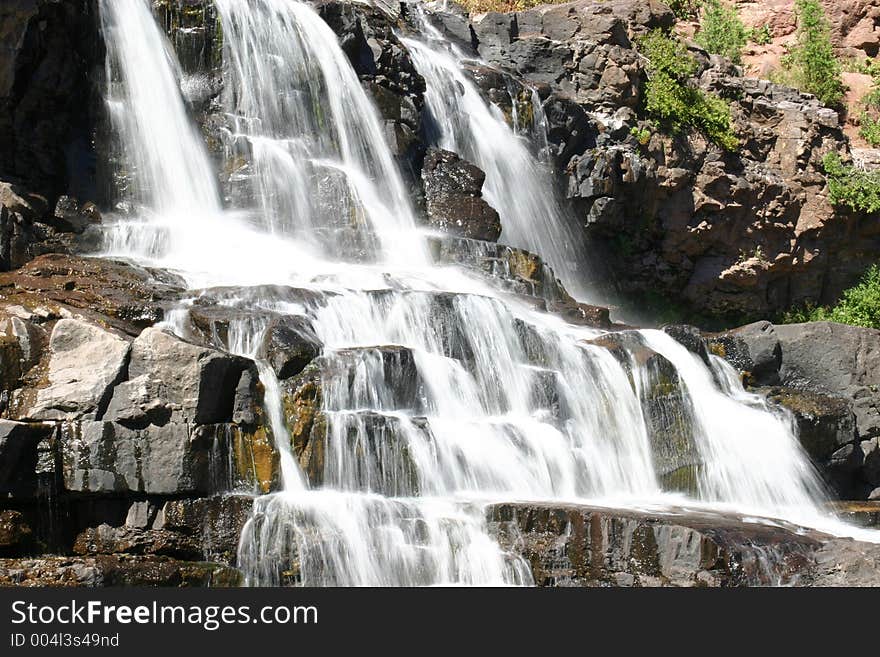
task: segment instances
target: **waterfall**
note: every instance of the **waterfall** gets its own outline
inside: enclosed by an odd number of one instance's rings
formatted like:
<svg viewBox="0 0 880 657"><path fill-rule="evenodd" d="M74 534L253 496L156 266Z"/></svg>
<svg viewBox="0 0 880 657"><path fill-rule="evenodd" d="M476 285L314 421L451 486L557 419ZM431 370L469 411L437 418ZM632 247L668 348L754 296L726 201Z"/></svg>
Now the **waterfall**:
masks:
<svg viewBox="0 0 880 657"><path fill-rule="evenodd" d="M533 114L532 123L540 139L546 141L546 125L542 120L544 110L531 92L527 100L512 97L513 115L509 124L500 108L486 101L471 78L465 74L464 65L481 63L468 58L459 48L448 41L430 23L417 5L411 5L426 40L403 38L417 69L426 81L425 102L437 132L436 145L470 160L485 172L484 198L499 212L502 224L501 241L540 254L551 265L571 293L582 299L588 298L589 292L583 288L585 247L584 241L557 195L551 169L533 153L526 136L517 133L517 107L522 104Z"/></svg>
<svg viewBox="0 0 880 657"><path fill-rule="evenodd" d="M231 156L244 156L252 162L253 170L250 180L259 211L259 220L266 223L272 232L323 242L334 255L353 236L360 248L381 249L384 259L402 263L418 263L422 255L408 196L386 143L377 114L329 26L306 4L284 0L216 0L224 31L224 55L231 74L225 90L225 102L232 124Z"/></svg>
<svg viewBox="0 0 880 657"><path fill-rule="evenodd" d="M138 86L133 77L165 79L163 103L131 91L120 98L118 137L143 171L155 171L145 226L162 225L164 249L143 248L150 232L114 226L116 252L181 273L201 302L235 311L226 349L255 359L269 320L293 315L309 323L324 347L313 371L320 394L309 439L320 441L320 449L295 454L284 403L296 392L297 379L279 380L267 362L258 361L268 415L282 460L283 491L257 498L240 542L239 563L249 584L362 585L531 585L531 572L522 557L503 550L490 534L484 508L493 501L531 500L596 503L619 507L701 504L828 528L834 522L820 512L824 489L797 442L791 420L743 389L728 366L718 359L705 363L658 331L605 332L573 325L540 310L544 300L505 292L504 266L493 275L430 261L376 113L333 34L309 6L295 0L217 0L224 33L225 107L231 125L226 144L229 157L239 163L246 190L231 210L220 210L208 160L197 141L175 82L175 69L144 2L101 0L110 55L126 88ZM461 85L447 116L462 112L487 128L468 127L461 141L497 163L537 160L459 73L459 59L408 40L422 70L438 70L434 82ZM503 214L506 228L540 240L557 233L562 217L542 188L531 219L548 222L546 231ZM159 176L170 154L182 157L181 148L192 156L179 180ZM471 258L490 247L451 241L445 247ZM196 192L207 195L195 219L178 215ZM186 338L187 306L184 302L167 325ZM123 30L122 5L140 16ZM567 259L552 243L534 246ZM353 256L344 246L352 234L359 247ZM172 114L160 123L147 109Z"/></svg>

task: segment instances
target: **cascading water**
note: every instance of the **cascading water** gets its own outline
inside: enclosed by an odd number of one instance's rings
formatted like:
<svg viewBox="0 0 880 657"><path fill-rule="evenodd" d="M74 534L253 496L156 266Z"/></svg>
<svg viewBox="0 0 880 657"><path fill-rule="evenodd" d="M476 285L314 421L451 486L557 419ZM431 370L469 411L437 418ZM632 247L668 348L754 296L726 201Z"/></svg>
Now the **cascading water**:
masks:
<svg viewBox="0 0 880 657"><path fill-rule="evenodd" d="M619 506L681 503L683 496L665 494L669 444L678 441L694 448L675 469L691 473L690 504L701 503L818 526L832 523L818 511L823 492L786 419L743 390L726 364L714 358L711 369L664 333L647 331L613 334L571 325L500 288L492 278L427 263L421 244L402 260L394 253L416 236L412 216L375 114L331 32L308 6L293 0L218 0L225 38L227 109L232 121L228 150L253 166L239 211L222 213L216 200L208 204L216 214L201 243L191 240L193 227L162 219L172 195L192 193L170 180L151 206L151 220L165 228L166 250L144 249L132 228L110 230L115 252L179 271L203 301L236 310L225 348L256 359L263 333L273 318L296 315L309 323L324 346L313 373L321 393L312 438L321 441L323 461L316 473L291 448L283 401L296 379L279 381L268 363L258 361L269 417L283 466L283 491L257 498L241 539L239 564L252 584L363 585L530 584L530 570L520 557L504 552L489 534L484 506L491 501L532 500L590 501ZM107 37L122 80L142 75L175 78L164 48L147 48L156 38L145 2L102 0ZM354 209L354 227L375 238L368 262L327 258L339 217L319 202L325 177L339 174ZM174 117L152 127L165 139L183 124L182 147L194 150L195 181L213 176L186 118L180 97L163 105ZM148 130L118 126L124 146L150 167L159 168L167 154L153 151ZM187 338L186 303L166 323ZM124 7L146 14L132 24L113 21ZM146 101L128 92L123 107ZM493 133L473 132L473 140L490 140ZM143 52L143 57L119 57L122 51ZM659 406L664 422L654 421Z"/></svg>
<svg viewBox="0 0 880 657"><path fill-rule="evenodd" d="M500 214L503 226L501 241L539 254L551 265L570 291L579 298L586 299L590 291L583 289L585 248L583 240L554 191L555 186L551 169L534 154L526 137L517 133L517 106L522 105L535 115L531 123L540 137L546 140L543 110L530 91L528 100L512 97L513 127L509 125L501 109L487 102L463 68L469 64L481 64L468 57L434 28L417 5L411 5L425 39L403 38L418 71L426 80L425 102L437 133L435 139L438 147L455 152L479 166L486 174L484 197Z"/></svg>

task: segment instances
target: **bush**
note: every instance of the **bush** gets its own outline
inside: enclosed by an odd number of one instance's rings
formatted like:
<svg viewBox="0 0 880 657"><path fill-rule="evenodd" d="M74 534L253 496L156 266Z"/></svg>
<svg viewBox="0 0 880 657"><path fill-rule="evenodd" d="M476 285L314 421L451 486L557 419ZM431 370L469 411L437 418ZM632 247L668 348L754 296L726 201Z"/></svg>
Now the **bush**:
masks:
<svg viewBox="0 0 880 657"><path fill-rule="evenodd" d="M841 78L841 64L834 55L829 24L819 0L796 0L796 11L798 18L797 41L783 62L792 83L803 91L813 94L826 106L839 106L846 90Z"/></svg>
<svg viewBox="0 0 880 657"><path fill-rule="evenodd" d="M695 37L696 42L710 53L724 56L736 64L742 64L742 51L748 40L749 32L743 24L735 7L725 4L720 0L706 0L702 10L700 28Z"/></svg>
<svg viewBox="0 0 880 657"><path fill-rule="evenodd" d="M880 120L876 119L866 112L863 112L860 118L860 128L859 135L874 147L880 146Z"/></svg>
<svg viewBox="0 0 880 657"><path fill-rule="evenodd" d="M829 187L830 199L833 205L846 206L857 211L872 213L880 211L880 172L875 171L871 172L861 170L854 166L844 164L837 153L831 152L823 160L823 166Z"/></svg>
<svg viewBox="0 0 880 657"><path fill-rule="evenodd" d="M667 4L678 19L686 20L696 16L704 0L670 0Z"/></svg>
<svg viewBox="0 0 880 657"><path fill-rule="evenodd" d="M749 38L755 45L768 45L772 40L772 34L769 25L764 25L759 28L753 28L749 34Z"/></svg>
<svg viewBox="0 0 880 657"><path fill-rule="evenodd" d="M813 321L829 321L869 328L880 329L880 267L876 265L868 270L861 280L858 285L845 291L842 298L835 307L828 308L808 306L790 311L783 316L782 320L786 323L801 323Z"/></svg>
<svg viewBox="0 0 880 657"><path fill-rule="evenodd" d="M730 106L725 100L692 86L688 80L698 71L698 62L687 50L683 42L656 29L638 43L640 50L647 60L648 78L644 95L644 108L648 115L675 133L688 127L702 131L710 141L731 152L739 147L739 142L732 127Z"/></svg>

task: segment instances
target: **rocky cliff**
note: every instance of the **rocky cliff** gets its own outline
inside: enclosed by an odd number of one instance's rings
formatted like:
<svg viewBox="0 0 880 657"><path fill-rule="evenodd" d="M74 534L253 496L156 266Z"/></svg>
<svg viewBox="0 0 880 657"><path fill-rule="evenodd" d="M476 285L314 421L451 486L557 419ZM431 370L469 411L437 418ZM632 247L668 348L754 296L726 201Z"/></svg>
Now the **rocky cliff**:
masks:
<svg viewBox="0 0 880 657"><path fill-rule="evenodd" d="M125 178L105 189L97 184L115 156L106 137L101 99L103 48L91 0L9 0L0 9L0 342L0 585L235 585L241 582L236 563L239 537L256 495L277 489L280 465L255 362L229 353L229 332L237 317L224 289L206 290L190 308L184 338L157 326L187 294L174 274L81 255L95 249L95 230ZM540 96L560 192L572 205L578 227L607 259L608 286L632 298L654 295L690 314L757 319L802 301L830 301L878 256L880 235L876 219L831 208L819 163L826 152L850 153L838 116L809 96L756 79L692 46L700 67L692 83L730 99L741 149L724 153L698 133L664 134L646 124L640 106L648 71L636 44L650 29L673 27L671 10L655 0L581 0L517 13L469 16L452 7L429 18L476 59L468 74L511 120L530 110L532 86ZM790 529L743 531L741 519L699 515L669 518L628 511L509 504L487 507L486 520L494 536L527 559L539 585L695 585L872 582L854 563L880 559L874 548ZM329 1L317 5L382 114L388 140L408 180L423 221L439 232L431 243L435 259L493 275L496 285L571 322L612 329L607 310L575 303L538 256L496 243L504 224L482 195L484 172L452 153L431 148L424 110L424 85L398 35L417 30L411 9ZM762 323L724 334L669 329L702 358L727 357L751 385L793 412L807 450L841 498L866 502L880 487L877 334L828 324L782 328ZM313 484L322 482L327 434L321 412L322 376L351 377L366 358L378 358L401 385L393 393L414 408L419 384L410 350L391 346L348 351L329 361L310 326L268 313L268 335L259 350L281 381L284 419L299 463ZM165 0L153 2L187 73L201 82L186 86L190 107L217 159L226 200L234 200L248 163L223 161L219 30L211 2ZM662 452L669 481L683 483L698 464L688 448ZM669 436L680 435L668 409L682 400L660 392L644 410ZM310 291L286 288L270 292L285 303L308 302ZM877 523L875 505L848 510L866 523ZM451 301L440 293L430 300L439 317ZM629 338L622 334L597 345L613 351ZM643 357L657 360L658 377L667 376L662 357L645 349ZM383 419L375 417L373 435L383 439Z"/></svg>

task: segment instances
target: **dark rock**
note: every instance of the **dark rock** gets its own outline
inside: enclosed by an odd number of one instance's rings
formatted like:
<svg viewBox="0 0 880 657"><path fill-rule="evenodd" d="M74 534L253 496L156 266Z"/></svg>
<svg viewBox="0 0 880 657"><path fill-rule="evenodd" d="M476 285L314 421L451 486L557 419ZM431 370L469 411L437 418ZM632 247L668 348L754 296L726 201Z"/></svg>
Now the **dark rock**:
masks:
<svg viewBox="0 0 880 657"><path fill-rule="evenodd" d="M94 203L86 203L81 205L77 199L67 196L62 196L58 201L51 222L52 226L62 232L82 233L90 226L101 223L101 215Z"/></svg>
<svg viewBox="0 0 880 657"><path fill-rule="evenodd" d="M716 355L724 358L744 374L746 382L752 385L772 385L779 382L779 372L782 362L782 349L774 327L770 322L762 321L745 326L726 333L713 335L708 338L710 350Z"/></svg>
<svg viewBox="0 0 880 657"><path fill-rule="evenodd" d="M122 554L81 557L47 557L23 559L0 559L0 585L6 586L71 587L195 587L219 587L240 586L242 581L241 572L219 564L182 561L167 557L148 555L126 555Z"/></svg>
<svg viewBox="0 0 880 657"><path fill-rule="evenodd" d="M37 467L38 453L38 444L52 433L53 427L39 424L27 424L0 419L0 493L15 493L23 489L29 489Z"/></svg>
<svg viewBox="0 0 880 657"><path fill-rule="evenodd" d="M709 352L706 342L701 333L696 327L684 325L672 325L668 326L664 326L662 330L680 344L696 355L707 365L710 365Z"/></svg>
<svg viewBox="0 0 880 657"><path fill-rule="evenodd" d="M31 529L25 521L21 513L17 511L1 511L0 516L0 556L20 556L31 550L33 538Z"/></svg>
<svg viewBox="0 0 880 657"><path fill-rule="evenodd" d="M818 537L805 536L790 529L743 523L740 518L694 513L646 514L638 512L545 504L497 504L486 509L490 530L497 536L503 548L521 555L528 562L537 586L732 586L798 584L810 584L808 576L815 551L820 545Z"/></svg>
<svg viewBox="0 0 880 657"><path fill-rule="evenodd" d="M321 353L323 346L316 334L308 318L300 316L285 316L273 321L267 329L257 357L267 360L272 367L279 379L286 379L298 374L315 358Z"/></svg>
<svg viewBox="0 0 880 657"><path fill-rule="evenodd" d="M467 162L452 152L432 148L427 151L422 171L429 225L443 231L459 237L489 241L496 241L501 233L500 215L482 197L482 189L486 175L476 166Z"/></svg>
<svg viewBox="0 0 880 657"><path fill-rule="evenodd" d="M198 543L203 559L229 564L235 564L239 541L244 526L250 516L254 499L246 496L223 496L188 500L176 500L167 502L161 511L157 522L165 531L179 533L189 537Z"/></svg>
<svg viewBox="0 0 880 657"><path fill-rule="evenodd" d="M196 560L201 558L202 551L198 539L163 530L137 529L129 527L112 527L106 523L97 527L87 529L79 534L74 542L73 551L76 555L145 554L152 554L172 557L187 560Z"/></svg>

